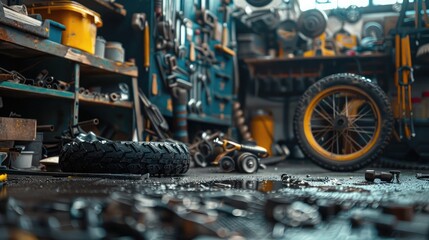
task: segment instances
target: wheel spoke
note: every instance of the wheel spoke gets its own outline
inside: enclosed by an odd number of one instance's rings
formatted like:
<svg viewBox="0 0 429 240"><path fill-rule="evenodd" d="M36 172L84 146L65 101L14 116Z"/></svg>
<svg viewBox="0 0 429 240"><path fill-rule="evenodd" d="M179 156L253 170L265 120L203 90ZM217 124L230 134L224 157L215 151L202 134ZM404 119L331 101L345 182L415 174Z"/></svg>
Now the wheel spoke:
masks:
<svg viewBox="0 0 429 240"><path fill-rule="evenodd" d="M373 134L373 132L365 131L363 131L355 129L349 129L350 132L361 133L361 134L365 134L370 138L372 138Z"/></svg>
<svg viewBox="0 0 429 240"><path fill-rule="evenodd" d="M354 124L352 124L352 129L354 129L349 131L355 132L365 141L367 141L364 143L368 143L371 140L373 136L373 132L366 133L369 131L365 131L358 126ZM362 133L367 135L366 136L370 139L369 140L365 140L367 139L363 138Z"/></svg>
<svg viewBox="0 0 429 240"><path fill-rule="evenodd" d="M348 135L348 131L346 130L345 130L342 135L344 139L344 144L343 149L344 149L343 153L345 154L349 154L353 152L352 146L353 147L351 143L348 139L346 135Z"/></svg>
<svg viewBox="0 0 429 240"><path fill-rule="evenodd" d="M338 111L337 113L336 110L325 100L327 99L323 99L321 102L325 103L325 105L326 105L331 109L332 109L333 112L336 112L337 115L339 115Z"/></svg>
<svg viewBox="0 0 429 240"><path fill-rule="evenodd" d="M331 153L333 153L334 149L335 141L335 137L337 134L336 130L333 135L333 140L329 148Z"/></svg>
<svg viewBox="0 0 429 240"><path fill-rule="evenodd" d="M310 124L311 128L314 129L312 128L321 129L321 128L324 129L326 128L330 126L325 125L316 125Z"/></svg>
<svg viewBox="0 0 429 240"><path fill-rule="evenodd" d="M336 142L337 152L336 150L338 156L339 152L339 134L340 133L336 132Z"/></svg>
<svg viewBox="0 0 429 240"><path fill-rule="evenodd" d="M346 97L345 101L346 101L345 106L346 114L345 112L347 118L348 116L348 111L349 107L348 102L348 97L346 94L345 98Z"/></svg>
<svg viewBox="0 0 429 240"><path fill-rule="evenodd" d="M360 148L359 150L361 150L363 147L352 138L351 136L347 135L347 138L350 140Z"/></svg>
<svg viewBox="0 0 429 240"><path fill-rule="evenodd" d="M330 138L320 146L323 148L325 148L325 147L327 144L328 143L335 141L334 140L334 133L333 136Z"/></svg>
<svg viewBox="0 0 429 240"><path fill-rule="evenodd" d="M364 129L374 129L377 127L375 126L359 126L359 128Z"/></svg>
<svg viewBox="0 0 429 240"><path fill-rule="evenodd" d="M356 121L363 122L370 122L377 121L373 118L361 118L356 120L353 122L358 122Z"/></svg>
<svg viewBox="0 0 429 240"><path fill-rule="evenodd" d="M349 129L349 131L364 133L367 134L372 134L375 132L370 131L366 131L362 129L359 128L361 127L352 127L347 129Z"/></svg>
<svg viewBox="0 0 429 240"><path fill-rule="evenodd" d="M315 112L317 113L327 121L331 124L333 124L333 123L332 119L329 118L329 115L325 115L318 110L317 109L317 105L314 109ZM322 111L324 111L323 109Z"/></svg>
<svg viewBox="0 0 429 240"><path fill-rule="evenodd" d="M364 113L365 114L360 114L358 113L357 116L358 114L357 118L352 119L352 123L354 123L365 116L372 112L372 109L371 108ZM363 108L362 107L361 111L358 111L361 112ZM365 107L367 106L369 105L365 105Z"/></svg>
<svg viewBox="0 0 429 240"><path fill-rule="evenodd" d="M329 132L334 130L331 128L326 128L328 129L316 130L312 131L314 137L317 141L320 137L322 137L328 133ZM317 134L314 134L315 133Z"/></svg>

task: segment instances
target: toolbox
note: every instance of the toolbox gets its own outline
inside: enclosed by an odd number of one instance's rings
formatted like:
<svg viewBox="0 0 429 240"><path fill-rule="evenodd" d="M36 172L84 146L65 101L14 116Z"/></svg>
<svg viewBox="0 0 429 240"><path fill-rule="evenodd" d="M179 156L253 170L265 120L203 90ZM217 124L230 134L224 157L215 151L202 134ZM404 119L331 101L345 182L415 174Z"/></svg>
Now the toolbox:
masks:
<svg viewBox="0 0 429 240"><path fill-rule="evenodd" d="M45 20L48 21L49 21L50 27L49 36L49 40L59 43L61 43L62 38L62 34L66 29L66 27L64 25L54 21L50 20Z"/></svg>
<svg viewBox="0 0 429 240"><path fill-rule="evenodd" d="M66 29L62 35L62 44L82 50L92 54L95 54L95 44L97 33L97 28L102 26L102 21L99 14L74 1L57 1L53 2L34 3L28 10L30 14L41 14L44 19L51 19L65 25Z"/></svg>

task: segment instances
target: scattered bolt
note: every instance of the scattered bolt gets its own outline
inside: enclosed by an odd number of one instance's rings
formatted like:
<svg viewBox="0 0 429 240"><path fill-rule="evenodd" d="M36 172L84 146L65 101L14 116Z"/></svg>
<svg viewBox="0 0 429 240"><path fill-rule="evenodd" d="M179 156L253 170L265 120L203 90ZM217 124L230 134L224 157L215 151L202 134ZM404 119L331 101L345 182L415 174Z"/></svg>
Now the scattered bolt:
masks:
<svg viewBox="0 0 429 240"><path fill-rule="evenodd" d="M393 178L393 174L392 173L384 172L377 172L374 170L366 170L365 175L365 179L370 182L374 182L375 179L379 179L382 181L388 182L392 182Z"/></svg>
<svg viewBox="0 0 429 240"><path fill-rule="evenodd" d="M400 183L400 175L401 171L397 170L390 170L389 172L392 174L394 179L396 179L396 182L399 183Z"/></svg>
<svg viewBox="0 0 429 240"><path fill-rule="evenodd" d="M429 178L429 174L416 173L416 178L419 179L428 179Z"/></svg>

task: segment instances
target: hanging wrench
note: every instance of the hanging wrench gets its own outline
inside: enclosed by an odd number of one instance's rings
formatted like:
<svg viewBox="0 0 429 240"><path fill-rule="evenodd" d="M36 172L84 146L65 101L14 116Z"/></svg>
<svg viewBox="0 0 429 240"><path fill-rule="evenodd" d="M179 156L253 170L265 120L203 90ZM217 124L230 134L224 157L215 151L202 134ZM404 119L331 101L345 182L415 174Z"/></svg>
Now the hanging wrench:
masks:
<svg viewBox="0 0 429 240"><path fill-rule="evenodd" d="M202 74L199 72L198 71L197 78L197 83L196 100L197 100L195 105L196 111L197 113L201 114L203 112L203 108L201 98L202 98L201 95L202 82L206 80L203 80L203 78L205 78L204 74Z"/></svg>
<svg viewBox="0 0 429 240"><path fill-rule="evenodd" d="M190 113L196 112L196 107L195 107L197 100L196 101L197 89L197 79L196 81L197 71L196 73L197 67L193 64L192 63L189 67L191 73L190 74L190 80L193 86L190 92L190 98L188 102L188 108Z"/></svg>

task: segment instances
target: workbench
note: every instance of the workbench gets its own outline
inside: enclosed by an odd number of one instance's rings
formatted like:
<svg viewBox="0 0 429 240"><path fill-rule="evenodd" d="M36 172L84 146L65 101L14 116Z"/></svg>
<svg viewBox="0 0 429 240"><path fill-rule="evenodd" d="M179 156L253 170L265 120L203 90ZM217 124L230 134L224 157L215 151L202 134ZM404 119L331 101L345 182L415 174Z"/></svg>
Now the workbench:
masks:
<svg viewBox="0 0 429 240"><path fill-rule="evenodd" d="M275 79L282 79L287 82L295 79L300 80L307 78L320 79L331 74L345 72L367 76L371 78L376 76L379 84L383 87L387 87L387 81L391 78L390 74L393 70L392 65L392 60L390 54L378 53L373 54L350 56L343 55L333 56L300 57L288 58L253 58L243 59L249 69L250 77L256 81L264 78ZM290 89L290 95L300 95L309 86L306 86L301 89Z"/></svg>

